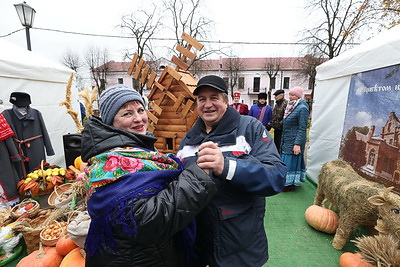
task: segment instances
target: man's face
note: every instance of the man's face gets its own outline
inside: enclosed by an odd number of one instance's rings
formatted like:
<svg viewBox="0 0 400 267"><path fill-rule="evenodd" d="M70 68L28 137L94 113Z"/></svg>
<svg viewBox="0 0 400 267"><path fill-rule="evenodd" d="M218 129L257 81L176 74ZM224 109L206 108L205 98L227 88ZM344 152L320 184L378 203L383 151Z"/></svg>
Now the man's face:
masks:
<svg viewBox="0 0 400 267"><path fill-rule="evenodd" d="M258 100L261 105L264 105L266 103L266 99L262 98Z"/></svg>
<svg viewBox="0 0 400 267"><path fill-rule="evenodd" d="M285 94L279 94L274 96L276 101L278 101L282 99L283 99L284 95Z"/></svg>
<svg viewBox="0 0 400 267"><path fill-rule="evenodd" d="M239 103L240 99L240 97L234 97L234 103Z"/></svg>
<svg viewBox="0 0 400 267"><path fill-rule="evenodd" d="M227 96L226 98L222 95L225 94L211 87L205 86L199 92L196 99L197 103L197 110L199 115L202 119L209 130L212 126L217 124L222 118L227 109L228 103Z"/></svg>

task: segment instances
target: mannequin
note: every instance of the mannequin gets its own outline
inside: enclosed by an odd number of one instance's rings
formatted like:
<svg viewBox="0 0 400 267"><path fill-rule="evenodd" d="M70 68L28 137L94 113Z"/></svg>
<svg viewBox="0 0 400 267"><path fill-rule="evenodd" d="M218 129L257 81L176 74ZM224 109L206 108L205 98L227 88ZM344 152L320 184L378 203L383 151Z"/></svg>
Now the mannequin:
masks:
<svg viewBox="0 0 400 267"><path fill-rule="evenodd" d="M30 172L35 168L39 166L41 161L46 159L45 148L48 156L55 155L41 112L30 107L31 101L29 94L22 92L13 92L10 96L10 102L14 106L10 109L3 110L3 115L11 127L15 135L13 138L15 146L22 159L22 162L17 170L19 177L22 178L26 177L26 174Z"/></svg>

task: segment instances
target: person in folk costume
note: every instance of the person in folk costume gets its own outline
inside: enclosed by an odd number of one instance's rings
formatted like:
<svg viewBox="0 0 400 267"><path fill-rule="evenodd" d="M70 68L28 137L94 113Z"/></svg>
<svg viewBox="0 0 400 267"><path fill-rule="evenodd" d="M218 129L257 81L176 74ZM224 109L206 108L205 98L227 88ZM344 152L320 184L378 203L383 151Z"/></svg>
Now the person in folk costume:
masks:
<svg viewBox="0 0 400 267"><path fill-rule="evenodd" d="M259 93L258 96L258 103L254 105L251 107L248 115L254 117L260 121L265 126L268 131L271 129L272 115L272 107L268 105L267 106L266 100L267 102L267 94L265 93Z"/></svg>
<svg viewBox="0 0 400 267"><path fill-rule="evenodd" d="M235 92L234 94L234 98L233 102L230 106L234 107L239 113L239 114L244 115L248 115L249 111L248 109L248 105L244 103L240 103L240 99L241 95L239 92Z"/></svg>
<svg viewBox="0 0 400 267"><path fill-rule="evenodd" d="M283 119L285 111L287 104L288 101L284 98L285 93L284 90L280 89L273 94L275 98L275 104L272 111L272 121L271 125L274 130L274 142L279 152L281 152L280 145L281 147L281 142L283 123Z"/></svg>
<svg viewBox="0 0 400 267"><path fill-rule="evenodd" d="M2 113L14 132L15 136L13 137L14 143L22 159L22 163L17 171L20 178L24 177L35 168L39 166L42 160L46 161L46 154L49 156L55 155L41 112L34 108L30 107L31 101L30 94L23 92L13 92L10 96L10 101L13 105L11 109L6 109Z"/></svg>
<svg viewBox="0 0 400 267"><path fill-rule="evenodd" d="M86 258L86 266L155 266L176 267L185 266L185 261L193 253L192 249L196 228L194 218L216 193L216 186L207 173L195 163L185 170L180 160L171 154L164 154L157 151L154 146L157 139L147 130L148 118L143 99L137 91L125 84L108 88L100 95L99 104L101 118L92 115L88 119L82 134L81 158L89 163L85 169L88 192L87 209L92 219L85 244Z"/></svg>
<svg viewBox="0 0 400 267"><path fill-rule="evenodd" d="M306 141L306 136L309 114L309 108L307 103L302 99L303 93L303 89L300 87L294 87L289 92L289 101L286 107L284 115L281 148L281 157L288 169L286 177L286 181L284 191L292 191L303 182L305 181L306 173L306 166L304 158L305 145Z"/></svg>
<svg viewBox="0 0 400 267"><path fill-rule="evenodd" d="M11 128L2 114L0 114L0 178L0 205L7 205L12 206L18 203L19 201L18 193L17 188L17 184L20 180L15 168L21 164L21 158L13 142L14 133Z"/></svg>

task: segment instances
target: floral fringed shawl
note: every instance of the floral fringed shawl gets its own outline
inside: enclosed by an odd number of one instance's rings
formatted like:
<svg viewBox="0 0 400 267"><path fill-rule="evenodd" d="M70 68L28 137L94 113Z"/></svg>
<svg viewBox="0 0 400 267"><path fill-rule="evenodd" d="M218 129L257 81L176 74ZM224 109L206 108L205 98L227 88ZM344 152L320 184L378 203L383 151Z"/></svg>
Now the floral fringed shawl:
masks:
<svg viewBox="0 0 400 267"><path fill-rule="evenodd" d="M156 151L148 151L143 149L131 148L127 148L103 153L93 157L89 161L90 166L85 170L88 176L87 180L88 198L87 205L88 211L91 217L91 223L85 245L86 252L92 257L101 246L111 253L117 253L118 248L113 236L112 227L118 225L122 227L123 233L130 237L134 237L137 233L137 227L131 210L137 199L150 197L167 187L168 184L179 176L183 169L183 166L179 159L170 154L167 155Z"/></svg>

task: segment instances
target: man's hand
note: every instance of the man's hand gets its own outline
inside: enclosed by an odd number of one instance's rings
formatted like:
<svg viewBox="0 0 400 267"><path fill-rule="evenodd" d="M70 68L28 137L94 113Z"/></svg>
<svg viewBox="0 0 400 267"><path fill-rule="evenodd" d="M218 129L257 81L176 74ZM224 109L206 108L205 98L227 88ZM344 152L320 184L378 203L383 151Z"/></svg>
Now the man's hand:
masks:
<svg viewBox="0 0 400 267"><path fill-rule="evenodd" d="M224 167L224 158L222 154L221 150L216 143L209 141L204 143L199 146L199 151L197 155L198 156L197 163L200 168L204 169L208 169L212 170L213 174L216 176L218 176L222 174Z"/></svg>

